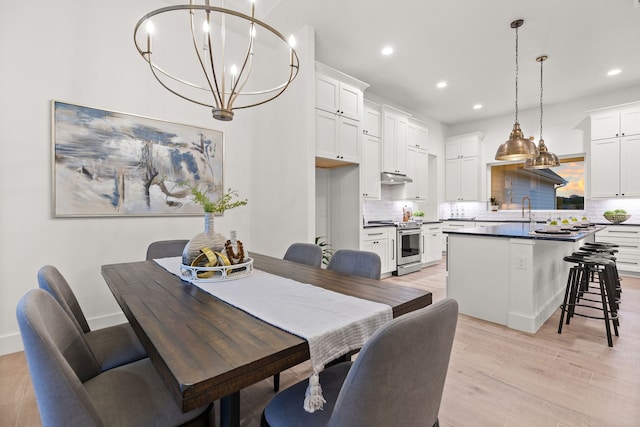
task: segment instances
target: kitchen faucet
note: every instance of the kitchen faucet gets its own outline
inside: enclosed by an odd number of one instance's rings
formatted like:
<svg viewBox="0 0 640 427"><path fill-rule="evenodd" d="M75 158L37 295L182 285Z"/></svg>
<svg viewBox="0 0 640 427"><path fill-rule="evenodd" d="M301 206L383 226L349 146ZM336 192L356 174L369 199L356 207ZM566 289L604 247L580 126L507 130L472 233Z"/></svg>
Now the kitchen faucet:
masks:
<svg viewBox="0 0 640 427"><path fill-rule="evenodd" d="M528 202L528 217L530 221L531 219L531 200L529 196L524 196L521 201L522 209L522 216L524 219L524 206L525 198Z"/></svg>

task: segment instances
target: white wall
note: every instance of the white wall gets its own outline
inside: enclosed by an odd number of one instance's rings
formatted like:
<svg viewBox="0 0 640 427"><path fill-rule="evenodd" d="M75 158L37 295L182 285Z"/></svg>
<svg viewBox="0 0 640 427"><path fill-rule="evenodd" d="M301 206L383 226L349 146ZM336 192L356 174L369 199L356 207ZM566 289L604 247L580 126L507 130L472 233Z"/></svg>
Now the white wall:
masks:
<svg viewBox="0 0 640 427"><path fill-rule="evenodd" d="M305 27L296 35L300 43L297 49L302 61L301 72L284 96L266 105L236 112L235 120L227 124L213 120L209 109L179 99L159 86L135 50L132 39L134 25L142 15L162 5L150 0L129 1L61 0L56 2L4 3L0 6L0 145L3 151L0 160L0 355L22 349L15 314L16 301L29 289L37 287L36 272L44 264L56 265L69 281L93 327L124 320L100 273L100 265L144 259L147 245L154 240L192 237L203 229L202 217L74 218L53 218L51 204L51 141L50 100L54 99L223 131L225 140L224 185L238 190L250 203L216 219L216 229L224 234L234 228L249 250L280 257L290 242L314 239L314 198L313 148L306 111L310 111L309 87L313 87L313 31Z"/></svg>

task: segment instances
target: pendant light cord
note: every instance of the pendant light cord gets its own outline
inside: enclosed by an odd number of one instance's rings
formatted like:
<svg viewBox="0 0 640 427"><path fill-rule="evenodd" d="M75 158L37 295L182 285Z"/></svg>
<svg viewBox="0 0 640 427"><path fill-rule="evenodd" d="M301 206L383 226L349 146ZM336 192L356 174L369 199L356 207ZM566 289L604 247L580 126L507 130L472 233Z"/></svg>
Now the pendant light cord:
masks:
<svg viewBox="0 0 640 427"><path fill-rule="evenodd" d="M515 54L516 52L515 59L515 121L517 124L518 120L518 73L519 69L518 64L518 27L515 28L516 34L516 45Z"/></svg>
<svg viewBox="0 0 640 427"><path fill-rule="evenodd" d="M543 65L544 59L543 59L539 61L540 63L540 140L543 140Z"/></svg>

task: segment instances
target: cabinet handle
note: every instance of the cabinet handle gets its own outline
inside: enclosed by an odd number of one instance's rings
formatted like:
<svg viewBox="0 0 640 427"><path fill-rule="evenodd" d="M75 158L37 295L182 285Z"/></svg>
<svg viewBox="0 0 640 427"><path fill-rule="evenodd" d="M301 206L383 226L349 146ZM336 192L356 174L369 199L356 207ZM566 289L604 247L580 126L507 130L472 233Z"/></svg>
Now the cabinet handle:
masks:
<svg viewBox="0 0 640 427"><path fill-rule="evenodd" d="M393 249L392 254L392 258L390 259L395 260L396 249L395 244L395 239L392 239L392 245Z"/></svg>
<svg viewBox="0 0 640 427"><path fill-rule="evenodd" d="M381 235L384 233L380 232L378 233L369 233L366 235L370 236Z"/></svg>
<svg viewBox="0 0 640 427"><path fill-rule="evenodd" d="M618 247L627 248L631 248L636 249L639 247L636 245L623 245L619 244Z"/></svg>

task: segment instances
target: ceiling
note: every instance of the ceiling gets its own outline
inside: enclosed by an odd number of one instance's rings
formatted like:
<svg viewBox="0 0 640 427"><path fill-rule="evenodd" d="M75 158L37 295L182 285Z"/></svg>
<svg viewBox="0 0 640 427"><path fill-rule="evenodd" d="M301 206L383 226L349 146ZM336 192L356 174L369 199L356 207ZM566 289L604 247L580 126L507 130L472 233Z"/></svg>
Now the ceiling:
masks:
<svg viewBox="0 0 640 427"><path fill-rule="evenodd" d="M315 29L317 60L370 84L367 92L449 125L513 113L515 106L515 31L509 26L514 19L525 19L519 31L519 109L538 108L540 95L540 67L535 58L542 54L550 56L544 64L544 106L600 93L640 85L640 0L438 0L399 0L392 2L375 0L257 0L256 15L286 35L297 31L306 23ZM384 58L380 52L384 45L392 45L395 53ZM623 71L615 77L607 77L607 71L617 67ZM437 89L436 84L443 80L449 84L445 89ZM477 110L471 108L479 102L484 108Z"/></svg>

